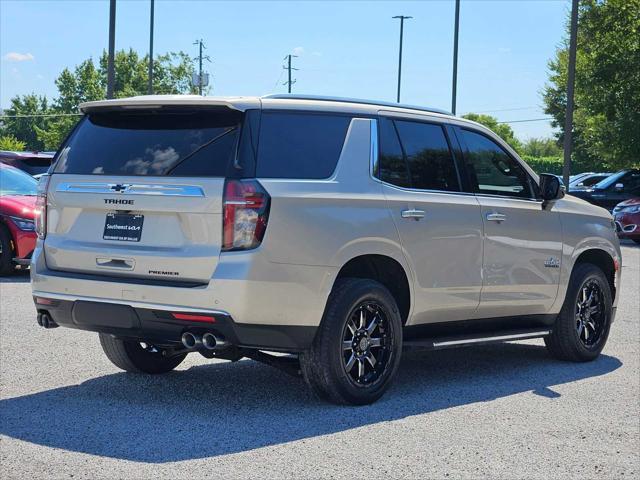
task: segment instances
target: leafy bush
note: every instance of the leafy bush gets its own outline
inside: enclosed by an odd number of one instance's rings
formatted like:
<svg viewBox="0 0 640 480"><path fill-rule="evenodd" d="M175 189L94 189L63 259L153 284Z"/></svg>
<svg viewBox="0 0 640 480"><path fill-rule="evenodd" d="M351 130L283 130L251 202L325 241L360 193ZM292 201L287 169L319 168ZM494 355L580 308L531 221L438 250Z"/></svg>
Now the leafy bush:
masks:
<svg viewBox="0 0 640 480"><path fill-rule="evenodd" d="M13 151L21 151L25 150L26 146L25 142L19 140L15 137L11 135L5 135L0 137L0 150Z"/></svg>

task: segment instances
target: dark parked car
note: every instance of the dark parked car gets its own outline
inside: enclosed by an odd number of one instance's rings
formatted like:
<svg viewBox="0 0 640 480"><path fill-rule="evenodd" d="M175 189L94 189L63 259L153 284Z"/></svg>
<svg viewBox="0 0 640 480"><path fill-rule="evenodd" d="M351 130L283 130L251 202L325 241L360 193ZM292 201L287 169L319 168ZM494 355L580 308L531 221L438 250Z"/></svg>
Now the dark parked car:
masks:
<svg viewBox="0 0 640 480"><path fill-rule="evenodd" d="M4 163L24 171L33 176L34 175L42 174L47 172L51 164L55 152L26 152L0 151L0 163Z"/></svg>
<svg viewBox="0 0 640 480"><path fill-rule="evenodd" d="M616 224L616 228L619 238L624 238L631 239L640 245L640 196L620 203L614 208L613 213Z"/></svg>
<svg viewBox="0 0 640 480"><path fill-rule="evenodd" d="M571 191L571 195L581 198L611 211L619 203L632 198L640 196L640 169L627 169L615 173L588 189Z"/></svg>
<svg viewBox="0 0 640 480"><path fill-rule="evenodd" d="M590 173L583 174L574 179L569 181L569 192L576 190L585 190L590 188L605 179L611 175L611 173L598 173L588 172Z"/></svg>

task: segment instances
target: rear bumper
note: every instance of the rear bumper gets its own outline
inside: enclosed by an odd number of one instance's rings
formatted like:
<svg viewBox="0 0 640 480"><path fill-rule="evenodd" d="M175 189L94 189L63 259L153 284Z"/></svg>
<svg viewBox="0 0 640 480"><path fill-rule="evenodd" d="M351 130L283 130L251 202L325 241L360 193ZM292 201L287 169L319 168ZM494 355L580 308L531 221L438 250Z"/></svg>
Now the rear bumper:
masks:
<svg viewBox="0 0 640 480"><path fill-rule="evenodd" d="M287 264L270 262L267 254L259 249L245 252L230 252L220 255L213 276L204 283L182 282L171 279L153 279L118 276L110 272L89 273L68 271L56 271L49 269L45 260L46 255L42 247L42 242L38 241L31 264L31 282L33 291L45 297L49 294L57 294L96 298L106 302L130 304L137 303L156 305L177 311L182 309L221 310L228 312L237 323L263 325L319 326L329 293L339 269L334 267Z"/></svg>
<svg viewBox="0 0 640 480"><path fill-rule="evenodd" d="M236 323L227 312L216 310L182 309L169 310L160 305L117 303L107 302L94 298L87 298L34 292L34 300L38 313L48 313L55 323L60 326L115 335L121 338L150 342L163 345L181 345L181 335L187 331L202 333L211 332L223 337L231 344L242 347L291 352L298 352L307 349L312 343L316 328L304 326L256 325ZM208 320L193 321L189 319L198 316Z"/></svg>

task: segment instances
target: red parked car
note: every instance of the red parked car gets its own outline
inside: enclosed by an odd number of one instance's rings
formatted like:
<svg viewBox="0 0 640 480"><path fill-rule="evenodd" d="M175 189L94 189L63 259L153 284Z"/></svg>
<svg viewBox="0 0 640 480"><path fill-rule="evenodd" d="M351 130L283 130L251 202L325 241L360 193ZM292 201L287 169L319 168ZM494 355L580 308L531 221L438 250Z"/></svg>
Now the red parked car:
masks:
<svg viewBox="0 0 640 480"><path fill-rule="evenodd" d="M620 203L614 208L613 213L619 238L626 238L631 239L640 244L640 198L633 198Z"/></svg>
<svg viewBox="0 0 640 480"><path fill-rule="evenodd" d="M0 163L0 275L7 275L13 272L15 265L28 265L36 243L36 237L35 226L37 182L34 178L19 169Z"/></svg>

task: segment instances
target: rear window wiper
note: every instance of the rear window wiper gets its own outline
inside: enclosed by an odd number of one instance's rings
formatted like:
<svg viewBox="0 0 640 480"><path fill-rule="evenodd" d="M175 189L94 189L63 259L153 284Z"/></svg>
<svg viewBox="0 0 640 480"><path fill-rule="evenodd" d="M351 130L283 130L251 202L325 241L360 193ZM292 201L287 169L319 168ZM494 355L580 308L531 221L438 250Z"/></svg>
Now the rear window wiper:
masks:
<svg viewBox="0 0 640 480"><path fill-rule="evenodd" d="M165 175L168 175L176 169L180 165L187 160L192 157L205 148L209 146L218 140L224 137L238 128L237 125L229 128L220 134L216 136L212 139L201 145L194 150L179 161L169 169L167 171Z"/></svg>

